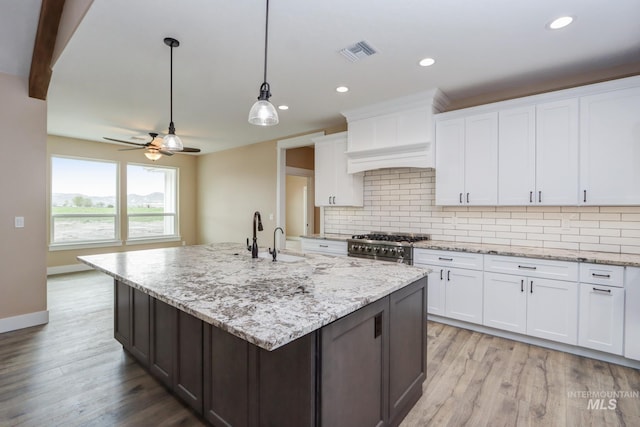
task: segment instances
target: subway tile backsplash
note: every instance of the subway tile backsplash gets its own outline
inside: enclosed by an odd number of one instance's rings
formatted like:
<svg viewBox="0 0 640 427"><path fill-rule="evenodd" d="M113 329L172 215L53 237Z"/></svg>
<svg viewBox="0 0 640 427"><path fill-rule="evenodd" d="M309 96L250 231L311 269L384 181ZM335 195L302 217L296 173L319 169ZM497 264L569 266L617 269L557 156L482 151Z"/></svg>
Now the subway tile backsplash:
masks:
<svg viewBox="0 0 640 427"><path fill-rule="evenodd" d="M640 207L543 207L539 206L505 207L449 207L435 206L435 169L398 168L367 171L364 178L364 207L325 207L324 229L326 233L354 234L375 231L429 233L436 240L513 245L622 253L640 253Z"/></svg>

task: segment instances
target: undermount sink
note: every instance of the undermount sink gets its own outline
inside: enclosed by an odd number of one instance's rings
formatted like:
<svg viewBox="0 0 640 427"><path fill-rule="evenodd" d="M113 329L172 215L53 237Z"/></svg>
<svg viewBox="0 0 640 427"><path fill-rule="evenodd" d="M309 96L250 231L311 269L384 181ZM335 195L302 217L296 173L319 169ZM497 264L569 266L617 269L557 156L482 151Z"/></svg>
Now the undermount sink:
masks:
<svg viewBox="0 0 640 427"><path fill-rule="evenodd" d="M276 262L295 262L303 260L305 258L302 256L297 256L278 252ZM259 258L264 258L269 260L273 259L272 255L268 252L261 252L257 254Z"/></svg>

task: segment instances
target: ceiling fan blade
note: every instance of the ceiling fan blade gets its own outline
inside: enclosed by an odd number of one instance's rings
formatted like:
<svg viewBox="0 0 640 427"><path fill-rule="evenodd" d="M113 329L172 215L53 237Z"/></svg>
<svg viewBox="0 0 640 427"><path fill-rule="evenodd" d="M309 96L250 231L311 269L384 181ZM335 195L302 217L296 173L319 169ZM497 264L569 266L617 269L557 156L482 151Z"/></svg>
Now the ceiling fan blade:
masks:
<svg viewBox="0 0 640 427"><path fill-rule="evenodd" d="M127 141L112 138L106 137L102 137L105 139L111 141L127 144L134 145L142 147L144 147L148 144L143 144Z"/></svg>
<svg viewBox="0 0 640 427"><path fill-rule="evenodd" d="M160 150L158 150L158 152L166 156L172 156L174 153L170 151Z"/></svg>
<svg viewBox="0 0 640 427"><path fill-rule="evenodd" d="M184 152L195 153L199 153L201 150L199 148L183 147L183 150L180 151Z"/></svg>
<svg viewBox="0 0 640 427"><path fill-rule="evenodd" d="M133 148L120 149L117 151L127 151L143 149L145 148L144 146L141 146Z"/></svg>

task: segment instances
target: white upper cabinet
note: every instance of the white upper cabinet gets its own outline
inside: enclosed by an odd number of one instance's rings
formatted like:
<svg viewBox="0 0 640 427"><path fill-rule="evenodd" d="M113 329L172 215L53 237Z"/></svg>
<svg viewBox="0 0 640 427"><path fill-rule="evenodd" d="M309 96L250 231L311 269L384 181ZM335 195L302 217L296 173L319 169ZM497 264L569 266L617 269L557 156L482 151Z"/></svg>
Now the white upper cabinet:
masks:
<svg viewBox="0 0 640 427"><path fill-rule="evenodd" d="M582 97L580 101L580 203L590 205L636 205L640 203L640 87L633 87Z"/></svg>
<svg viewBox="0 0 640 427"><path fill-rule="evenodd" d="M347 173L347 158L345 153L347 144L346 132L314 138L315 148L315 200L316 206L363 206L363 173L351 174Z"/></svg>
<svg viewBox="0 0 640 427"><path fill-rule="evenodd" d="M498 151L498 113L486 113L459 119L437 120L436 125L437 148L436 153L436 205L497 205Z"/></svg>
<svg viewBox="0 0 640 427"><path fill-rule="evenodd" d="M578 189L578 99L574 98L535 105L499 111L499 169L498 200L500 205L577 205Z"/></svg>

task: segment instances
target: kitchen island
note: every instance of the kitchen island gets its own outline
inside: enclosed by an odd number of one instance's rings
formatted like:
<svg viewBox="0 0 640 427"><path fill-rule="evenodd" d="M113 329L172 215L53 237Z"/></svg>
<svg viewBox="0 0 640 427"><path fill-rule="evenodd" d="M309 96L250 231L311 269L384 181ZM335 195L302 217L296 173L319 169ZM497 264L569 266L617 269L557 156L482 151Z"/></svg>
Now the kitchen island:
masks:
<svg viewBox="0 0 640 427"><path fill-rule="evenodd" d="M426 270L395 263L385 263L353 258L312 255L273 262L268 258L252 258L244 246L232 243L139 251L79 257L81 261L115 278L115 338L151 373L213 425L252 426L272 425L283 426L373 426L398 425L420 396L425 375Z"/></svg>

